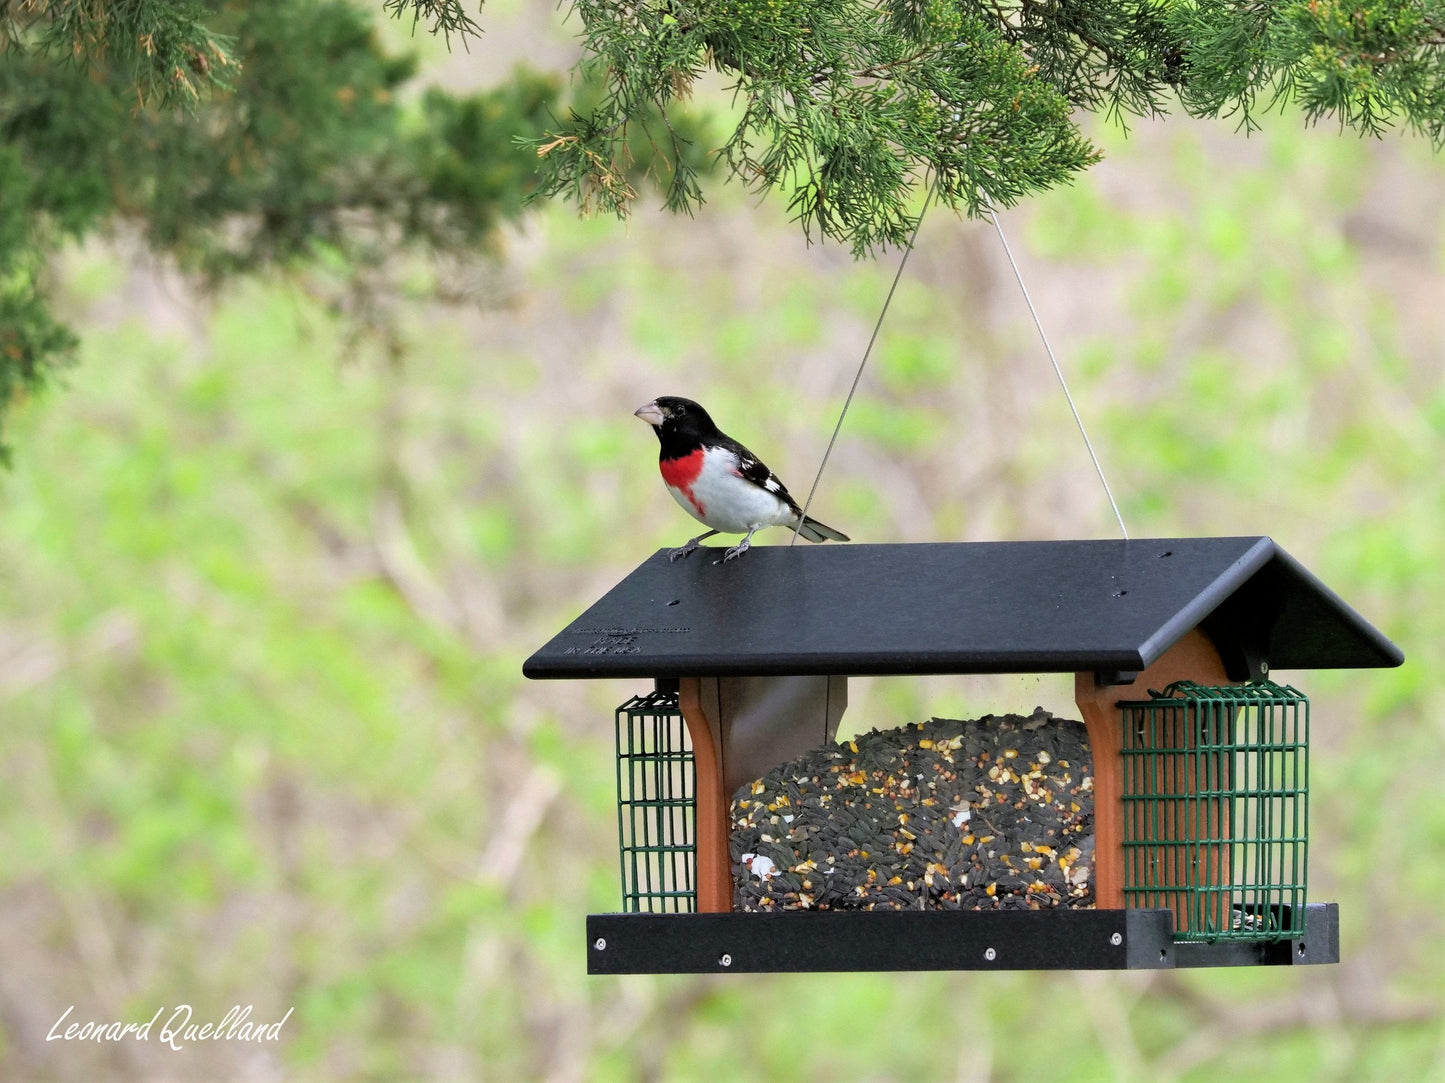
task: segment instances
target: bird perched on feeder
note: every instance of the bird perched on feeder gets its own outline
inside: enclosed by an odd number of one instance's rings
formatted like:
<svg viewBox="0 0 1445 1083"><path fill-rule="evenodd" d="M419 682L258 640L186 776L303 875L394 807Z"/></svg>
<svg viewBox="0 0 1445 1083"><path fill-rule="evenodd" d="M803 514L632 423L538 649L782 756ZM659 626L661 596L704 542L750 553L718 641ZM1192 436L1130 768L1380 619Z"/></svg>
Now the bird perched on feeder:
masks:
<svg viewBox="0 0 1445 1083"><path fill-rule="evenodd" d="M672 561L687 556L707 538L719 533L746 533L741 542L725 551L723 561L730 561L749 549L754 532L769 526L788 526L811 542L850 540L846 535L810 517L806 517L777 476L748 449L719 430L705 410L693 400L668 396L658 398L635 410L635 415L652 425L660 441L659 468L668 491L681 506L710 529L671 552Z"/></svg>

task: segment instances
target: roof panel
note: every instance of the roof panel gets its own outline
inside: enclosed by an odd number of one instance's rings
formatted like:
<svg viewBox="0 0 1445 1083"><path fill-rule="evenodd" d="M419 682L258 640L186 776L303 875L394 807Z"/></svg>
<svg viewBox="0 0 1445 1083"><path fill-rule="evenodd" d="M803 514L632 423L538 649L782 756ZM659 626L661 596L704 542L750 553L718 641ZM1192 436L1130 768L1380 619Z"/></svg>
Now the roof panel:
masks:
<svg viewBox="0 0 1445 1083"><path fill-rule="evenodd" d="M538 678L713 676L750 674L1059 672L1144 669L1190 628L1202 624L1220 646L1261 653L1275 669L1398 665L1401 652L1266 537L1171 539L797 546L758 546L730 565L715 564L722 549L706 548L674 564L661 549L528 660L523 673Z"/></svg>

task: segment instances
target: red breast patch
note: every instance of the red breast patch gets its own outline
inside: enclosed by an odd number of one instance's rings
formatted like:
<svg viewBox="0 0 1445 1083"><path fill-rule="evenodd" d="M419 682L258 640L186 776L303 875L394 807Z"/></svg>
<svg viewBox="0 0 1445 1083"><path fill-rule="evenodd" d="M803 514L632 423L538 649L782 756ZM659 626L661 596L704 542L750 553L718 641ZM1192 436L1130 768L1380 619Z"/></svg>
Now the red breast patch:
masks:
<svg viewBox="0 0 1445 1083"><path fill-rule="evenodd" d="M688 455L676 458L660 460L660 471L666 484L684 490L689 489L702 470L705 453L704 448L699 448Z"/></svg>
<svg viewBox="0 0 1445 1083"><path fill-rule="evenodd" d="M704 448L699 447L690 454L676 458L660 460L660 471L666 484L681 491L697 509L699 514L705 514L704 509L692 495L691 487L701 473L706 452Z"/></svg>

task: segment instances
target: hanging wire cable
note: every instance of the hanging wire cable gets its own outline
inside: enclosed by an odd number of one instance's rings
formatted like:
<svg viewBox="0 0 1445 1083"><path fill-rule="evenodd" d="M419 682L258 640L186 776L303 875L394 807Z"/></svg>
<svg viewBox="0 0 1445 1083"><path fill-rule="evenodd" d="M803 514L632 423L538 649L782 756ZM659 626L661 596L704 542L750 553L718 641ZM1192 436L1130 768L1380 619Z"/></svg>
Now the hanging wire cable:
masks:
<svg viewBox="0 0 1445 1083"><path fill-rule="evenodd" d="M995 211L990 207L989 213L1044 347L1058 379L1084 443L1119 525L1123 537L1127 541L1129 537L1128 532L1118 506L1111 491L1103 470L1085 429L1084 423L1071 395L1063 373L1048 339Z"/></svg>
<svg viewBox="0 0 1445 1083"><path fill-rule="evenodd" d="M911 235L902 256L855 375L809 492L789 546L795 545L846 415L865 369L909 257L913 249L921 225L933 195L933 186L930 184Z"/></svg>

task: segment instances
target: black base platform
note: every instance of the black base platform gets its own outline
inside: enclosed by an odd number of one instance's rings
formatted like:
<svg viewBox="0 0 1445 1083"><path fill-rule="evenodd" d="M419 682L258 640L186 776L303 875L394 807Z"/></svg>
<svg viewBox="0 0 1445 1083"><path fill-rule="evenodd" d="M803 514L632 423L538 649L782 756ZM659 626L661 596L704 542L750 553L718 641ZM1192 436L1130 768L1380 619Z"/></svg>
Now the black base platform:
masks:
<svg viewBox="0 0 1445 1083"><path fill-rule="evenodd" d="M1300 939L1275 942L1175 942L1172 913L1163 909L1017 911L928 911L677 914L621 913L588 915L587 923L589 974L742 972L857 972L941 970L1106 970L1325 964L1339 962L1338 907L1334 902L1306 906L1305 933Z"/></svg>

